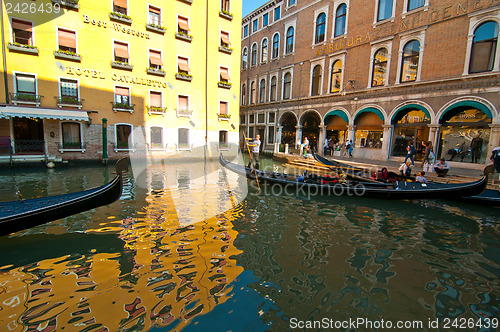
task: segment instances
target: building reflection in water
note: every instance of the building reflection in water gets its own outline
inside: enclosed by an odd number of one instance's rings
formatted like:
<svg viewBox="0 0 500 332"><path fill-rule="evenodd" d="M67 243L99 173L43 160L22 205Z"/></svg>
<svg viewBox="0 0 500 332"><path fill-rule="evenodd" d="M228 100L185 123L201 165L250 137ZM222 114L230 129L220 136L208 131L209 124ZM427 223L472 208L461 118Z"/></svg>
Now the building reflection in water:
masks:
<svg viewBox="0 0 500 332"><path fill-rule="evenodd" d="M228 300L232 290L231 282L244 270L230 257L240 253L233 244L237 233L233 228L232 221L241 217L242 210L239 199L228 197L227 183L229 174L217 169L209 179L192 177L192 169L185 165L159 165L148 168L146 173L148 188L145 208L132 217L113 222L101 223L102 228L86 231L94 234L116 232L124 244L122 248L110 246L103 250L48 259L11 269L7 267L0 271L0 325L6 326L9 331L52 331L57 329L95 331L146 330L154 326L180 330L195 317L211 311L215 306ZM227 211L207 219L197 219L215 211L211 206Z"/></svg>

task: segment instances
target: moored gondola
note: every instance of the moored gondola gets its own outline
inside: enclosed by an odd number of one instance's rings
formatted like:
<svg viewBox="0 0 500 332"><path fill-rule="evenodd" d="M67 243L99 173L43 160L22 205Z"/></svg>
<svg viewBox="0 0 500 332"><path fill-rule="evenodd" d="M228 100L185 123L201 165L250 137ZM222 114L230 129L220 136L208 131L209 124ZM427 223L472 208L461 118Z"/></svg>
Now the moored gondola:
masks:
<svg viewBox="0 0 500 332"><path fill-rule="evenodd" d="M0 236L23 230L65 217L95 208L101 206L113 203L121 196L122 190L122 169L119 168L119 164L122 165L127 162L117 161L117 175L112 181L100 187L78 192L54 196L37 198L0 203Z"/></svg>
<svg viewBox="0 0 500 332"><path fill-rule="evenodd" d="M392 184L366 182L349 180L344 182L326 181L322 178L316 179L312 181L307 181L310 179L302 179L298 180L297 177L289 176L283 174L251 169L229 162L221 154L220 159L221 164L228 169L238 174L245 176L250 179L257 179L262 183L267 183L273 185L281 185L289 188L295 188L297 193L337 195L345 194L363 197L371 197L387 199L401 199L454 198L478 195L482 193L486 187L488 179L486 175L478 181L456 184L447 184L435 183L423 184L416 182L402 182L398 181Z"/></svg>

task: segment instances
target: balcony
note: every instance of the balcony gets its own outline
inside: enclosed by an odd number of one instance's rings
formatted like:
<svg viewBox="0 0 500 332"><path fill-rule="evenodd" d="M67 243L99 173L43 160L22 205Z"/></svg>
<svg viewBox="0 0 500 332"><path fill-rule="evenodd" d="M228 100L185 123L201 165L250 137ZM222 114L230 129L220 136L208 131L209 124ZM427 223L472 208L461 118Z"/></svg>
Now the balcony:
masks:
<svg viewBox="0 0 500 332"><path fill-rule="evenodd" d="M112 106L114 112L130 112L131 114L133 113L135 104L132 105L124 103L115 102L111 102Z"/></svg>
<svg viewBox="0 0 500 332"><path fill-rule="evenodd" d="M218 87L222 88L229 89L232 87L232 83L231 83L227 81L219 81L218 83Z"/></svg>
<svg viewBox="0 0 500 332"><path fill-rule="evenodd" d="M86 150L86 143L80 142L64 142L62 143L63 144L59 143L59 152L63 153L66 152L79 152L84 153Z"/></svg>
<svg viewBox="0 0 500 332"><path fill-rule="evenodd" d="M148 106L147 109L149 115L161 115L165 116L167 110L166 106L165 108L154 106Z"/></svg>
<svg viewBox="0 0 500 332"><path fill-rule="evenodd" d="M110 12L109 17L111 20L123 23L129 25L133 24L132 23L132 18L127 15L117 12Z"/></svg>
<svg viewBox="0 0 500 332"><path fill-rule="evenodd" d="M38 106L36 107L40 106L41 100L43 96L39 95L24 93L9 93L11 102L15 105L20 104L28 104Z"/></svg>
<svg viewBox="0 0 500 332"><path fill-rule="evenodd" d="M220 45L222 46L219 46L219 51L224 53L231 54L233 50L233 49L228 46L224 45Z"/></svg>
<svg viewBox="0 0 500 332"><path fill-rule="evenodd" d="M177 109L176 111L177 117L191 117L193 111L189 109Z"/></svg>
<svg viewBox="0 0 500 332"><path fill-rule="evenodd" d="M175 36L177 39L184 40L184 41L191 42L193 38L191 35L184 31L178 31Z"/></svg>
<svg viewBox="0 0 500 332"><path fill-rule="evenodd" d="M229 114L225 114L217 113L218 119L220 121L229 121L231 117L231 115Z"/></svg>
<svg viewBox="0 0 500 332"><path fill-rule="evenodd" d="M188 73L180 72L179 72L175 74L176 79L181 80L188 81L192 81L192 75Z"/></svg>
<svg viewBox="0 0 500 332"><path fill-rule="evenodd" d="M63 59L72 61L81 62L81 56L78 54L73 52L57 50L59 51L53 51L55 58L59 59Z"/></svg>
<svg viewBox="0 0 500 332"><path fill-rule="evenodd" d="M84 99L69 96L57 97L56 95L57 101L57 105L59 108L66 107L77 107L75 108L81 109L82 107L82 103Z"/></svg>
<svg viewBox="0 0 500 332"><path fill-rule="evenodd" d="M165 33L166 29L165 27L151 23L149 23L145 25L146 29L163 35Z"/></svg>
<svg viewBox="0 0 500 332"><path fill-rule="evenodd" d="M222 9L219 13L220 18L221 17L229 20L232 21L233 17L233 16L230 12L223 10Z"/></svg>
<svg viewBox="0 0 500 332"><path fill-rule="evenodd" d="M15 43L8 43L7 48L12 51L22 53L33 54L38 55L39 51L37 47L25 44Z"/></svg>
<svg viewBox="0 0 500 332"><path fill-rule="evenodd" d="M152 67L148 67L146 71L147 73L148 74L160 76L163 76L163 78L166 74L165 70L161 69L154 68Z"/></svg>
<svg viewBox="0 0 500 332"><path fill-rule="evenodd" d="M79 5L78 4L79 0L52 0L52 3L56 4L60 4L59 5L70 9L74 9L78 10L79 9Z"/></svg>
<svg viewBox="0 0 500 332"><path fill-rule="evenodd" d="M131 64L119 61L112 61L111 63L111 67L113 68L126 70L131 71L133 70L133 65L131 65Z"/></svg>

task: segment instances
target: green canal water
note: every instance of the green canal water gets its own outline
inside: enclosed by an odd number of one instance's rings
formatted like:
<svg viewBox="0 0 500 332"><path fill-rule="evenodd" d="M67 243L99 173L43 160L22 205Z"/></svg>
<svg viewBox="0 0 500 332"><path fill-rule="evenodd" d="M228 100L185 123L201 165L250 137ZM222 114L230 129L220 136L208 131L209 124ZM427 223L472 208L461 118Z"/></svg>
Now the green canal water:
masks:
<svg viewBox="0 0 500 332"><path fill-rule="evenodd" d="M115 203L0 238L0 331L248 331L282 331L300 327L311 327L315 330L380 330L385 327L401 330L396 324L406 324L407 330L471 330L494 331L500 315L500 209L441 200L390 201L349 197L266 195L257 193L254 185L249 186L249 194L226 207L220 201L232 201L231 192L212 194L197 191L195 173L177 168L174 177L162 177L162 170L154 172L146 179L147 187L136 185L134 178L126 179L123 197ZM77 191L101 185L113 178L112 169L99 166L48 169L34 168L13 169L3 168L0 172L0 201L17 200L14 193L19 190L25 199ZM207 211L214 207L223 208L225 212L211 215ZM224 189L225 181L214 181L214 186ZM263 160L263 166L272 167L272 160ZM184 218L186 210L191 219Z"/></svg>

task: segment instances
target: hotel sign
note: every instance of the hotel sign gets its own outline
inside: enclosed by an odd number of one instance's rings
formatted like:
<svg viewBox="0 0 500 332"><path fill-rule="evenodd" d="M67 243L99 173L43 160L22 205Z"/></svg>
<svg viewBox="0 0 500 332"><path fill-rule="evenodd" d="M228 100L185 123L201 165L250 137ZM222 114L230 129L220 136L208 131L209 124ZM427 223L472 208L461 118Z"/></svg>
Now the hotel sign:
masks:
<svg viewBox="0 0 500 332"><path fill-rule="evenodd" d="M149 33L140 31L123 26L117 23L111 23L104 21L94 19L84 14L83 17L83 23L84 23L95 26L100 28L107 29L112 27L115 31L134 36L146 39L150 39L150 35Z"/></svg>
<svg viewBox="0 0 500 332"><path fill-rule="evenodd" d="M451 19L457 17L466 15L473 11L484 9L500 4L500 0L458 0L453 5L449 5L438 9L430 8L427 10L410 13L400 19L398 23L390 20L377 24L372 31L370 31L363 35L358 35L344 38L316 48L315 56L320 56L368 43L373 40L381 38L424 26L433 24Z"/></svg>
<svg viewBox="0 0 500 332"><path fill-rule="evenodd" d="M115 73L111 74L111 79L116 82L121 82L131 84L147 86L151 86L155 88L167 88L168 86L167 82L166 82L133 76L121 75ZM97 79L106 79L104 72L90 69L83 69L75 67L66 67L66 75L81 76Z"/></svg>

